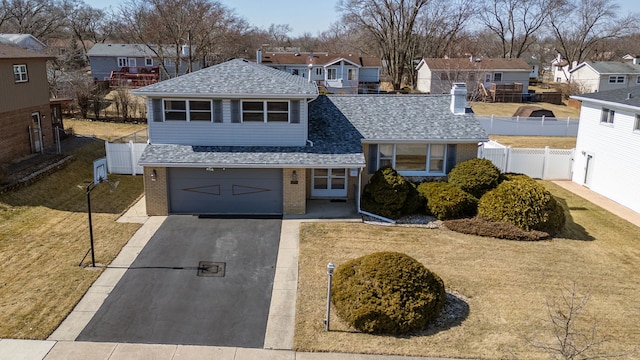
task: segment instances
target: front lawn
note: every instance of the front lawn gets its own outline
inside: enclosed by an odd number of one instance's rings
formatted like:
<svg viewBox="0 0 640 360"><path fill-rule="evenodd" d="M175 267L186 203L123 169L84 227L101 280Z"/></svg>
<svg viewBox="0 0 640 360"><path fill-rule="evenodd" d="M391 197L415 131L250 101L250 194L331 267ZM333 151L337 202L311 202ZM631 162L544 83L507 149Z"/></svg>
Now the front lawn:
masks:
<svg viewBox="0 0 640 360"><path fill-rule="evenodd" d="M295 340L294 349L302 351L325 351L494 359L539 359L548 357L542 350L531 346L528 340L551 341L551 333L547 328L547 302L561 295L563 287L570 287L574 281L580 293L591 295L586 308L587 314L596 318L599 334L610 340L596 349L608 354L627 354L621 358L637 358L640 341L640 275L637 270L640 259L640 235L637 227L551 183L545 182L545 186L556 196L567 212L567 224L563 232L551 241L523 242L478 237L441 230L370 225L359 223L306 223L301 228ZM414 257L441 277L459 310L457 316L421 333L402 337L359 334L350 328L332 312L330 333L324 332L323 321L326 309L327 263L332 260L337 266L348 260L377 251L399 251Z"/></svg>
<svg viewBox="0 0 640 360"><path fill-rule="evenodd" d="M78 264L89 248L86 186L92 179L92 161L106 155L103 141L96 141L72 151L76 159L69 163L66 168L39 180L29 186L0 195L0 338L46 339L69 313L100 274L100 270L81 269ZM141 224L115 223L116 218L144 193L142 177L118 176L120 183L115 193L110 193L108 184L99 184L91 195L96 262L108 265Z"/></svg>

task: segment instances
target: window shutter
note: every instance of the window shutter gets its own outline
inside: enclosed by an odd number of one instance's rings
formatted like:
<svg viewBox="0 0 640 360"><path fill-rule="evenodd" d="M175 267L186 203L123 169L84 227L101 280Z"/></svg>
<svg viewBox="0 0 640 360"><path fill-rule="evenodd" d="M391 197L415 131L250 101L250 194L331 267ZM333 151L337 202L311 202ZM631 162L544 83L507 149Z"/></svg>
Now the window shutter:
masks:
<svg viewBox="0 0 640 360"><path fill-rule="evenodd" d="M378 170L377 167L378 149L378 145L376 144L370 144L369 147L368 164L367 169L368 167L368 174L372 174L376 172Z"/></svg>
<svg viewBox="0 0 640 360"><path fill-rule="evenodd" d="M213 119L214 123L222 123L223 121L222 108L222 101L220 100L213 100Z"/></svg>
<svg viewBox="0 0 640 360"><path fill-rule="evenodd" d="M456 159L457 145L455 144L447 144L446 155L446 173L448 174L456 164Z"/></svg>
<svg viewBox="0 0 640 360"><path fill-rule="evenodd" d="M164 118L163 117L163 111L162 100L160 99L152 99L152 104L153 114L152 112L153 118L153 122L163 122Z"/></svg>
<svg viewBox="0 0 640 360"><path fill-rule="evenodd" d="M292 123L296 123L296 124L300 123L300 105L301 101L297 100L295 101L291 101L290 104L290 122Z"/></svg>
<svg viewBox="0 0 640 360"><path fill-rule="evenodd" d="M231 100L231 122L234 123L239 123L241 122L240 111L240 101L238 100Z"/></svg>

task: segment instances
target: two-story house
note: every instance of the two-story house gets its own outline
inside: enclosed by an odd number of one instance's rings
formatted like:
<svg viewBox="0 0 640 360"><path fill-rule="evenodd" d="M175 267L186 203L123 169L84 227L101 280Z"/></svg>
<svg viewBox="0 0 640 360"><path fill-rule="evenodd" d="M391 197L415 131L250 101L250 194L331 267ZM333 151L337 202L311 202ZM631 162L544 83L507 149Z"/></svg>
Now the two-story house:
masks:
<svg viewBox="0 0 640 360"><path fill-rule="evenodd" d="M49 96L49 87L47 76L46 62L52 58L46 55L9 45L0 44L0 124L2 128L0 132L0 163L8 163L25 157L31 154L40 152L54 144L54 137Z"/></svg>
<svg viewBox="0 0 640 360"><path fill-rule="evenodd" d="M134 94L147 97L149 143L139 161L144 170L147 211L150 215L179 214L305 214L307 199L353 199L359 205L360 191L372 174L382 166L391 165L404 175L421 178L442 177L457 163L477 156L477 142L487 140L487 135L474 116L466 111L466 90L462 83L449 95L319 95L316 85L303 77L244 60L236 59L198 71L135 90Z"/></svg>
<svg viewBox="0 0 640 360"><path fill-rule="evenodd" d="M602 62L594 62L588 61L580 64L570 70L571 82L577 85L582 93L588 93L640 86L640 66L639 59L633 59L632 62L616 62L612 61Z"/></svg>
<svg viewBox="0 0 640 360"><path fill-rule="evenodd" d="M528 95L528 84L531 71L531 67L522 59L485 58L472 56L468 58L423 58L416 67L418 73L416 86L417 90L425 93L436 94L448 93L454 83L464 82L470 91L475 91L480 87L489 90L493 84L499 85L508 84L520 84L519 93Z"/></svg>
<svg viewBox="0 0 640 360"><path fill-rule="evenodd" d="M187 73L189 63L188 59L190 50L188 46L182 46L180 53L180 61L176 65L175 56L176 50L168 45L154 52L145 44L111 44L97 43L91 47L87 53L90 65L92 77L98 80L110 80L115 84L119 82L125 82L135 85L144 85L157 82L173 76L177 65L178 76ZM198 70L201 66L198 60L192 60L192 71ZM164 55L163 63L168 72L162 70L161 61L156 52L160 52Z"/></svg>
<svg viewBox="0 0 640 360"><path fill-rule="evenodd" d="M257 63L296 75L317 83L320 88L332 93L348 94L367 93L377 93L380 85L381 62L379 58L354 54L335 54L324 52L316 53L312 52L307 54L297 52L293 53L269 52L258 50L256 56Z"/></svg>
<svg viewBox="0 0 640 360"><path fill-rule="evenodd" d="M637 182L640 177L640 86L631 87L574 96L571 97L582 102L573 169L573 181L586 186L596 192L640 213L640 192Z"/></svg>

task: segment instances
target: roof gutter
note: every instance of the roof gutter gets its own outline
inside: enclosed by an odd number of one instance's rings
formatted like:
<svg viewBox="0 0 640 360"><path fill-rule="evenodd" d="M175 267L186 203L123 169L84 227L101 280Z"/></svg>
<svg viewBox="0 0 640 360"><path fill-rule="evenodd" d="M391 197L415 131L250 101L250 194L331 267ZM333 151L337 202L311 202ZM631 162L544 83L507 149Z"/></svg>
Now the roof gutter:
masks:
<svg viewBox="0 0 640 360"><path fill-rule="evenodd" d="M636 110L640 109L640 105L632 105L609 101L601 100L590 98L578 96L570 96L571 99L580 100L578 101L594 103L599 105L603 105L613 107L619 107L631 109Z"/></svg>
<svg viewBox="0 0 640 360"><path fill-rule="evenodd" d="M399 140L397 139L363 139L362 142L364 144L407 144L450 144L454 143L458 144L463 143L471 143L476 144L479 142L489 141L488 137L484 138L466 139L440 139L426 140L404 139Z"/></svg>
<svg viewBox="0 0 640 360"><path fill-rule="evenodd" d="M154 167L189 168L213 168L217 169L222 168L234 169L257 168L303 168L307 169L318 168L357 168L362 169L367 165L363 164L334 164L330 165L320 164L274 164L252 163L238 163L234 164L214 163L182 163L160 162L147 162L139 161L137 165L149 167L154 166Z"/></svg>
<svg viewBox="0 0 640 360"><path fill-rule="evenodd" d="M213 98L234 99L310 99L310 98L314 99L318 97L318 94L292 94L223 94L201 93L178 93L156 92L142 92L134 90L131 94L151 98L204 98L209 99Z"/></svg>

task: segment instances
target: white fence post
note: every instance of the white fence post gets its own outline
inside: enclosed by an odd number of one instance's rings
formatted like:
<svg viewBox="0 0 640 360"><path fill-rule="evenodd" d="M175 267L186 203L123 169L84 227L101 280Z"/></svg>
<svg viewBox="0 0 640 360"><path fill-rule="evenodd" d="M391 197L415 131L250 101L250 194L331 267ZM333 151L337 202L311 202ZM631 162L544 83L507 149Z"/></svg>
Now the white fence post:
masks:
<svg viewBox="0 0 640 360"><path fill-rule="evenodd" d="M547 178L549 162L550 162L549 155L550 157L550 151L549 146L545 146L544 151L543 163L542 170L542 179L546 179Z"/></svg>
<svg viewBox="0 0 640 360"><path fill-rule="evenodd" d="M128 147L130 152L131 166L131 175L134 176L136 175L136 162L134 144L132 140L129 141L129 145Z"/></svg>

